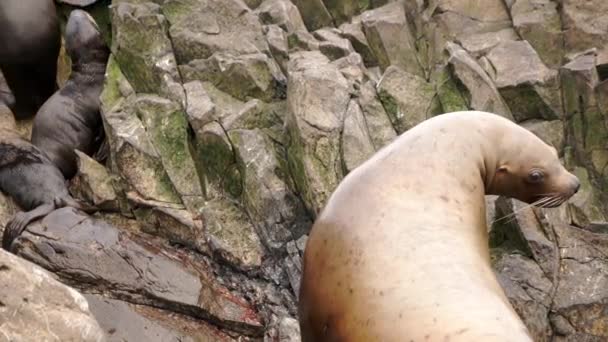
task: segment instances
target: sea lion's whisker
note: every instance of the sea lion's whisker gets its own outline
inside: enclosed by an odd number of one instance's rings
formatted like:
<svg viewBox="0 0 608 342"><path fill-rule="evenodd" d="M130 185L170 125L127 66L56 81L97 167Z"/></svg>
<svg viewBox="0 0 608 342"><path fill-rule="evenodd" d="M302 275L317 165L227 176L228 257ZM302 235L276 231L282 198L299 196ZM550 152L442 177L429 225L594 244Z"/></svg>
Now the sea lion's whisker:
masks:
<svg viewBox="0 0 608 342"><path fill-rule="evenodd" d="M529 204L527 204L524 206L513 211L513 212L506 215L502 217L491 222L491 224L501 221L505 219L513 217L517 214L523 210L524 210L535 205L536 202Z"/></svg>

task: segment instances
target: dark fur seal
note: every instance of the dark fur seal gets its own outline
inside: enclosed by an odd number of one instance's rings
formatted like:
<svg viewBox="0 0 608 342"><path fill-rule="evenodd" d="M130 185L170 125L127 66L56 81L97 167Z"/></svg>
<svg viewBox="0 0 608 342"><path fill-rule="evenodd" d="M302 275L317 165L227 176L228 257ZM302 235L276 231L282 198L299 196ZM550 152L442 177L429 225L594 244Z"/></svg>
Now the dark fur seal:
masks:
<svg viewBox="0 0 608 342"><path fill-rule="evenodd" d="M72 178L76 171L76 156L74 150L77 149L88 155L92 155L99 146L103 136L103 131L100 113L100 102L99 98L103 88L106 67L110 52L93 18L82 10L73 10L70 15L65 29L65 43L66 51L72 60L72 70L70 76L65 85L48 99L40 109L35 117L32 129L32 143L46 153L50 160L59 168L66 179Z"/></svg>
<svg viewBox="0 0 608 342"><path fill-rule="evenodd" d="M0 67L12 94L0 94L17 119L24 119L32 117L49 97L57 90L56 76L57 72L57 61L61 43L60 28L55 6L53 0L0 0Z"/></svg>
<svg viewBox="0 0 608 342"><path fill-rule="evenodd" d="M2 240L2 247L8 250L13 240L20 235L27 225L31 222L46 215L57 208L68 206L82 210L88 213L94 212L98 209L79 202L72 198L68 191L65 180L58 168L37 148L21 137L15 132L8 130L0 129L0 191L12 197L21 208L27 211L17 213L5 228Z"/></svg>

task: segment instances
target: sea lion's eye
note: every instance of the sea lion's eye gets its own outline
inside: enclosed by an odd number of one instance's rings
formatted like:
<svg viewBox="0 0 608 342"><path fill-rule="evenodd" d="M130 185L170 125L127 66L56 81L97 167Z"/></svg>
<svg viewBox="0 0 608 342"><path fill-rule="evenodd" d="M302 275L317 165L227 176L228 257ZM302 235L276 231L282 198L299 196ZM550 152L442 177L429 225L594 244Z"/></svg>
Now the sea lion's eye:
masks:
<svg viewBox="0 0 608 342"><path fill-rule="evenodd" d="M538 170L532 170L528 175L528 179L527 179L529 183L536 184L542 182L544 178L542 171Z"/></svg>

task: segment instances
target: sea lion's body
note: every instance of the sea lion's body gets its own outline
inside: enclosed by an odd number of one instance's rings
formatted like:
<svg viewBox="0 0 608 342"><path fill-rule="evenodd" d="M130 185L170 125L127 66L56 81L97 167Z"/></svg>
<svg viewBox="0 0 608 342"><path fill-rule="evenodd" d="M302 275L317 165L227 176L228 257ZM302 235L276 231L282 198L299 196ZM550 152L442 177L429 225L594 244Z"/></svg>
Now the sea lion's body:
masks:
<svg viewBox="0 0 608 342"><path fill-rule="evenodd" d="M22 232L29 222L46 215L58 207L70 206L87 211L94 211L95 209L79 203L71 197L68 191L65 179L57 167L37 148L13 131L0 129L0 191L12 197L19 207L25 211L17 214L6 226L3 236L2 247L8 249L13 240Z"/></svg>
<svg viewBox="0 0 608 342"><path fill-rule="evenodd" d="M53 0L1 0L0 5L0 68L7 82L12 94L2 94L3 100L12 110L17 119L26 119L32 117L40 107L57 89L56 77L57 69L57 60L61 43L59 22Z"/></svg>
<svg viewBox="0 0 608 342"><path fill-rule="evenodd" d="M422 123L403 134L345 177L332 195L313 226L305 251L299 301L299 317L303 342L344 341L380 341L387 342L418 341L532 341L527 329L511 306L496 278L490 265L484 194L501 194L530 202L538 200L537 185L518 184L518 172L536 165L547 170L547 181L554 183L553 192L562 194L557 200L544 200L547 204L558 205L578 190L578 180L561 166L554 150L528 131L497 115L479 112L461 112L441 115Z"/></svg>
<svg viewBox="0 0 608 342"><path fill-rule="evenodd" d="M45 152L49 158L61 171L67 180L72 178L76 172L76 156L74 150L76 149L88 155L92 155L97 149L103 136L103 130L100 113L100 102L99 97L102 91L105 77L105 70L110 52L102 38L94 21L84 10L72 10L66 26L66 50L72 61L72 71L69 78L63 87L44 103L35 117L32 129L32 143Z"/></svg>

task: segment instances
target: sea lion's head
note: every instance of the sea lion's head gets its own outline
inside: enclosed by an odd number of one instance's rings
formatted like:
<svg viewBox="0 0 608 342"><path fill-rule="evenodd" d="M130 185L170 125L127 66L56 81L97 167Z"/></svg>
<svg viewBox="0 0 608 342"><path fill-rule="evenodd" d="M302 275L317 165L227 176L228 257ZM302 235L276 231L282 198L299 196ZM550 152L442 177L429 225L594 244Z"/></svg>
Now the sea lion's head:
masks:
<svg viewBox="0 0 608 342"><path fill-rule="evenodd" d="M105 62L109 54L109 50L101 34L98 26L94 19L84 10L75 9L71 11L70 15L67 22L65 32L65 42L66 50L73 63L82 64L98 61Z"/></svg>
<svg viewBox="0 0 608 342"><path fill-rule="evenodd" d="M579 190L580 182L578 178L567 170L561 163L556 149L544 142L528 130L519 134L514 134L505 139L504 145L500 147L500 152L490 185L489 193L511 197L541 207L557 207L566 201Z"/></svg>

